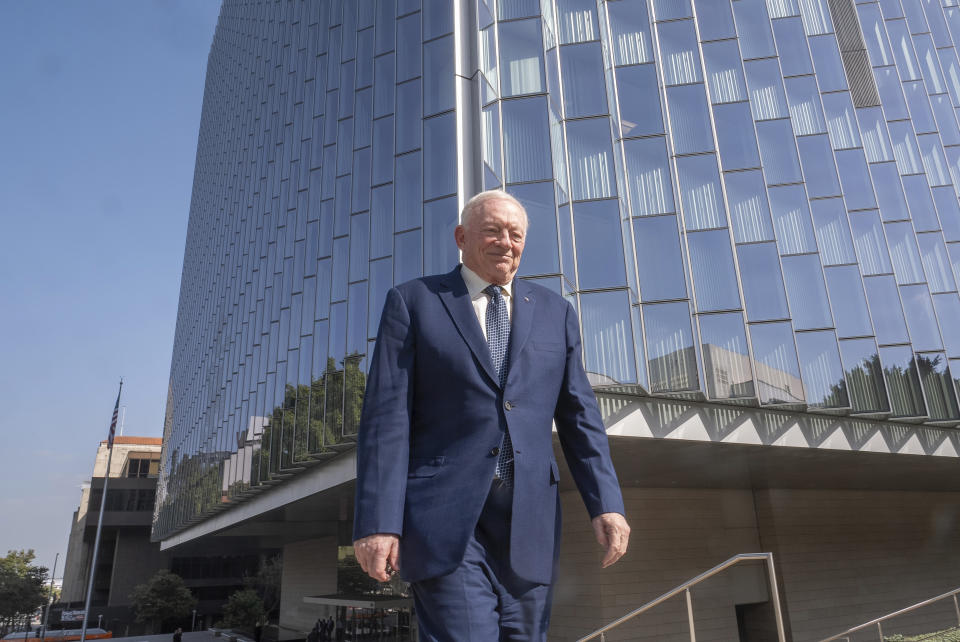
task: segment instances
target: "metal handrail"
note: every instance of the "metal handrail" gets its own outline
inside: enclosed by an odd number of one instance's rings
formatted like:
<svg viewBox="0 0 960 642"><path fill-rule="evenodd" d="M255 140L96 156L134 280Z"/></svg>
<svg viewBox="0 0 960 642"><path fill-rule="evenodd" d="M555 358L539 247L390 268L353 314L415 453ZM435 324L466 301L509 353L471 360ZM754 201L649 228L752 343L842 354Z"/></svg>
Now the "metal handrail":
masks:
<svg viewBox="0 0 960 642"><path fill-rule="evenodd" d="M691 642L696 642L690 588L726 569L740 562L766 560L772 601L774 608L779 642L786 642L772 553L751 553L739 554L682 584L664 594L580 639L576 642L584 642L598 637L604 642L606 632L626 622L682 592L686 593L686 603Z"/></svg>
<svg viewBox="0 0 960 642"><path fill-rule="evenodd" d="M923 601L913 605L849 629L840 633L820 641L821 642L830 642L834 640L843 639L849 641L848 635L857 631L876 625L878 632L880 641L883 642L883 633L881 623L886 620L915 610L949 597L953 598L954 605L959 625L960 623L960 605L956 596L960 593L960 588L958 588L938 596Z"/></svg>

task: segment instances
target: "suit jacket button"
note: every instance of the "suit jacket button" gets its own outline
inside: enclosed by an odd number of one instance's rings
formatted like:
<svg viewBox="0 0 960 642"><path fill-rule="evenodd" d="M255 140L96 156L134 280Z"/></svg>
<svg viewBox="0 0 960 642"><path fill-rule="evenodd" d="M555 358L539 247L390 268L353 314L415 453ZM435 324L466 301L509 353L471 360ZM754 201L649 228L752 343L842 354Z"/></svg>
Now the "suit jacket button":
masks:
<svg viewBox="0 0 960 642"><path fill-rule="evenodd" d="M511 402L509 401L505 401L504 404L505 409L508 411L510 411L511 410L513 406Z"/></svg>
<svg viewBox="0 0 960 642"><path fill-rule="evenodd" d="M495 447L490 450L490 454L493 456L497 456L500 452L500 448L499 447Z"/></svg>

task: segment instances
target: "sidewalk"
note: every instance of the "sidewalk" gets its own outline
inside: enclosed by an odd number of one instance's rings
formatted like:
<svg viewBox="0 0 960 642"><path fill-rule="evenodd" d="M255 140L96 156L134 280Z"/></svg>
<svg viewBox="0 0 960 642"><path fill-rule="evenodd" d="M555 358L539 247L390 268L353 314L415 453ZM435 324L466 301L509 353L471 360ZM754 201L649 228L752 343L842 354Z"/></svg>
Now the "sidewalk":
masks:
<svg viewBox="0 0 960 642"><path fill-rule="evenodd" d="M113 637L110 642L172 642L173 633L171 632L165 634L122 637ZM227 640L222 637L218 639L210 632L205 630L194 632L184 632L182 638L182 642L211 642L216 639L220 642Z"/></svg>

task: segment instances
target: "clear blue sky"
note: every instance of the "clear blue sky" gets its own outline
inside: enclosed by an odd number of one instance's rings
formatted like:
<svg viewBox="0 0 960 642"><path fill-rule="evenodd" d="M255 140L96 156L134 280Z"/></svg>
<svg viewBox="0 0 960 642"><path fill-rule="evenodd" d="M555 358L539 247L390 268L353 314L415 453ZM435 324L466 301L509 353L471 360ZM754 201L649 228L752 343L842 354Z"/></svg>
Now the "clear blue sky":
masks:
<svg viewBox="0 0 960 642"><path fill-rule="evenodd" d="M0 6L0 236L0 556L10 549L35 548L39 563L52 566L56 552L62 553L57 576L61 575L73 511L78 507L81 483L90 477L98 442L106 436L120 376L124 376L125 434L161 437L207 58L219 11L219 0L4 0Z"/></svg>

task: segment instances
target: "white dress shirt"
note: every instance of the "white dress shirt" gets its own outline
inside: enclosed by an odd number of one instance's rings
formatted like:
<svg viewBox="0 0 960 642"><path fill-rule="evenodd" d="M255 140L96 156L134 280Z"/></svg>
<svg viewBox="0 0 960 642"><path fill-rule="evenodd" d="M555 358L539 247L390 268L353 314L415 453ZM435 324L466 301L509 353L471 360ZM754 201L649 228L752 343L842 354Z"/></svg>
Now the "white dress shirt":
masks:
<svg viewBox="0 0 960 642"><path fill-rule="evenodd" d="M483 279L465 265L461 266L461 275L466 285L476 315L481 329L486 340L486 310L491 297L483 290L492 284ZM508 318L512 319L512 282L500 287L507 303Z"/></svg>

